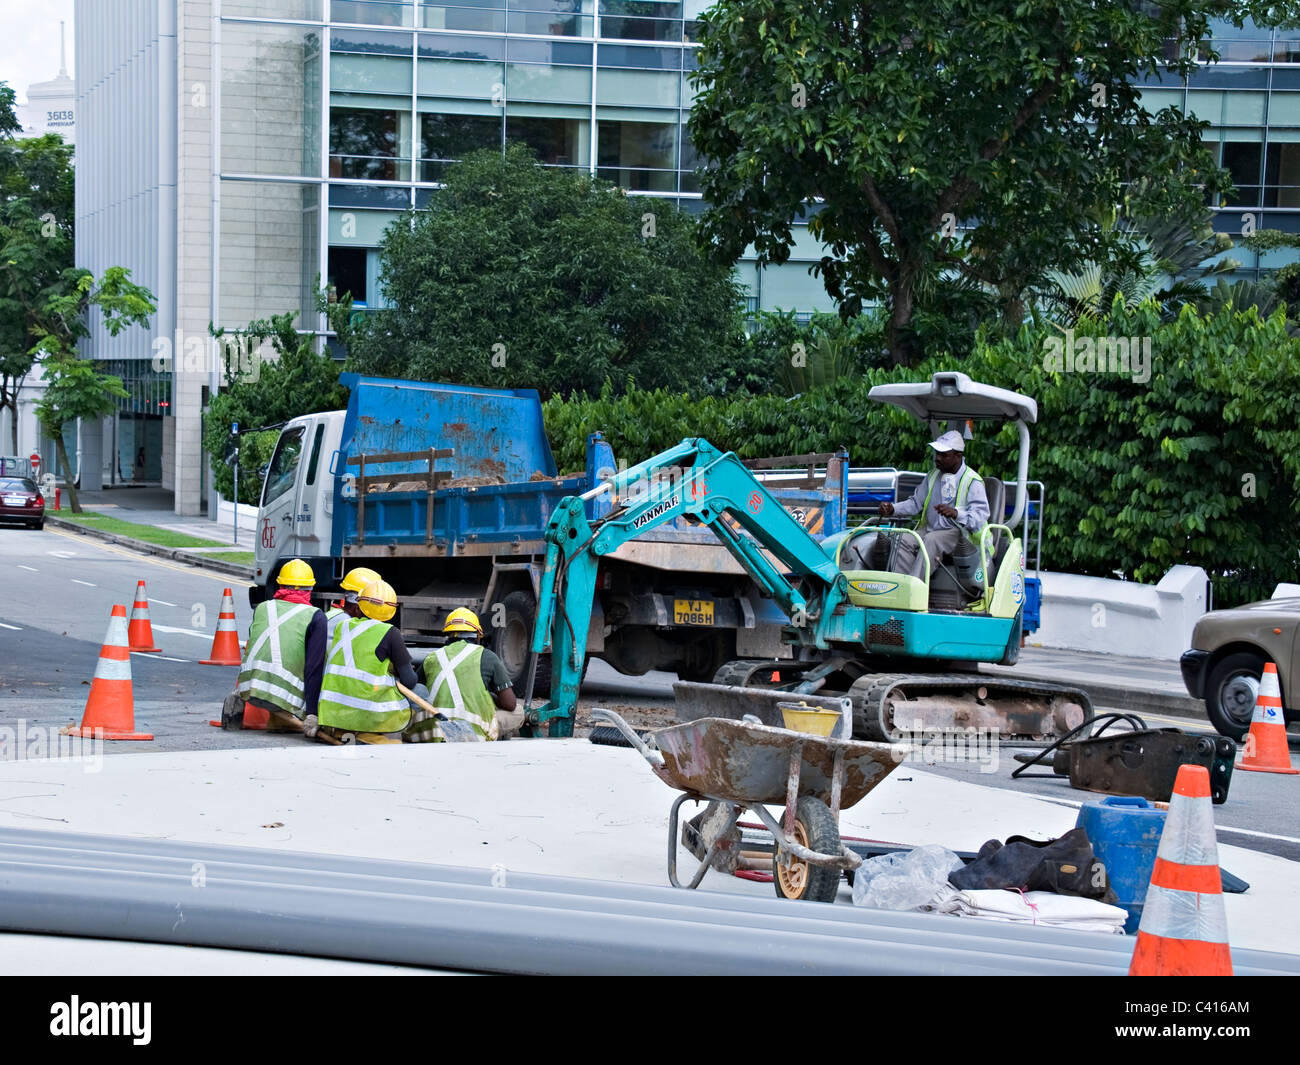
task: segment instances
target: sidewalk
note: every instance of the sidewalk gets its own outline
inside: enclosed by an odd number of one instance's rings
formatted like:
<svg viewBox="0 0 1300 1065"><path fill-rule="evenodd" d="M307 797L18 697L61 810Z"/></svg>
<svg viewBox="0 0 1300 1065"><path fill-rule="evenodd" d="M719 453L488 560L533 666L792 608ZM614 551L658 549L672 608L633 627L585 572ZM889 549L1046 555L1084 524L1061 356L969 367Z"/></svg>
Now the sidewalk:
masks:
<svg viewBox="0 0 1300 1065"><path fill-rule="evenodd" d="M1205 719L1204 703L1191 697L1184 686L1178 661L1162 660L1029 646L1022 649L1016 666L981 664L980 671L1026 680L1034 679L1083 688L1091 696L1095 708L1130 710L1136 713L1158 713Z"/></svg>
<svg viewBox="0 0 1300 1065"><path fill-rule="evenodd" d="M123 535L85 527L62 519L71 513L64 494L64 510L57 511L47 508L46 521L68 531L125 546L146 553L170 558L247 580L253 577L253 566L204 556L235 551L252 552L254 548L251 535L245 530L238 544L233 541L233 529L202 516L179 517L174 511L172 492L156 487L122 487L77 493L83 509L125 521L151 526L192 537L212 541L213 546L174 548L149 543Z"/></svg>

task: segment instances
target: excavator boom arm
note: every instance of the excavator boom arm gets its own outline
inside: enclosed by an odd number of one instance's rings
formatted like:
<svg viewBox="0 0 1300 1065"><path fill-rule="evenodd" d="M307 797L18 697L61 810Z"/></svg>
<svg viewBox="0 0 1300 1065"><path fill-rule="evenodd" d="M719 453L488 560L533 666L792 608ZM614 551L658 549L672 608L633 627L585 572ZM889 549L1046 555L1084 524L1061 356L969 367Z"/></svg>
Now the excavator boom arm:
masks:
<svg viewBox="0 0 1300 1065"><path fill-rule="evenodd" d="M571 735L589 628L599 559L637 536L683 516L708 526L758 585L776 601L795 624L819 624L845 596L845 581L819 544L732 452L721 452L702 438L690 438L626 471L615 483L563 500L548 522L546 564L541 583L532 651L552 650L552 690L550 702L533 714L537 725L550 723L551 735ZM633 490L643 483L647 488L595 523L586 518L586 499L607 490ZM807 600L796 583L806 580L815 592Z"/></svg>

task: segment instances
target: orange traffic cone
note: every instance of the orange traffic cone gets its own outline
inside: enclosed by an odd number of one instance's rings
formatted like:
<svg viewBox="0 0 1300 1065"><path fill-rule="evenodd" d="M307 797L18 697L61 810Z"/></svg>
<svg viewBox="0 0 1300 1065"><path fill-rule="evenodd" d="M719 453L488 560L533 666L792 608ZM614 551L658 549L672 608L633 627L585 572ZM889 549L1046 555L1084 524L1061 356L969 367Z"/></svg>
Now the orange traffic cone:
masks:
<svg viewBox="0 0 1300 1065"><path fill-rule="evenodd" d="M1179 768L1144 905L1129 975L1232 975L1232 969L1215 832L1208 769L1186 763Z"/></svg>
<svg viewBox="0 0 1300 1065"><path fill-rule="evenodd" d="M161 653L161 648L155 645L151 627L145 580L140 580L138 583L128 629L129 650L152 653Z"/></svg>
<svg viewBox="0 0 1300 1065"><path fill-rule="evenodd" d="M227 587L224 591L212 647L209 660L201 660L199 664L229 666L237 666L242 664L231 588Z"/></svg>
<svg viewBox="0 0 1300 1065"><path fill-rule="evenodd" d="M1291 766L1278 677L1275 664L1270 661L1265 666L1242 759L1235 764L1237 769L1294 775L1299 772Z"/></svg>
<svg viewBox="0 0 1300 1065"><path fill-rule="evenodd" d="M154 735L135 732L132 689L125 605L114 605L108 630L98 661L80 726L69 726L60 730L62 734L110 740L154 740Z"/></svg>

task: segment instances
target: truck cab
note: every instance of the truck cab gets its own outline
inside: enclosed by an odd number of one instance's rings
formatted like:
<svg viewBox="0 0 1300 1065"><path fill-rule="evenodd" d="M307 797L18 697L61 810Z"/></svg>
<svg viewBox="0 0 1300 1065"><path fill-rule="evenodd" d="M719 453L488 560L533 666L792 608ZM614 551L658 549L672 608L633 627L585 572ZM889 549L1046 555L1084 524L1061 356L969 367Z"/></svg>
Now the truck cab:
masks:
<svg viewBox="0 0 1300 1065"><path fill-rule="evenodd" d="M291 558L302 558L312 566L320 587L341 577L341 561L332 556L334 488L345 411L331 411L296 417L284 425L267 469L260 501L255 546L255 584L249 593L253 605L267 597L266 588L272 588L280 563Z"/></svg>

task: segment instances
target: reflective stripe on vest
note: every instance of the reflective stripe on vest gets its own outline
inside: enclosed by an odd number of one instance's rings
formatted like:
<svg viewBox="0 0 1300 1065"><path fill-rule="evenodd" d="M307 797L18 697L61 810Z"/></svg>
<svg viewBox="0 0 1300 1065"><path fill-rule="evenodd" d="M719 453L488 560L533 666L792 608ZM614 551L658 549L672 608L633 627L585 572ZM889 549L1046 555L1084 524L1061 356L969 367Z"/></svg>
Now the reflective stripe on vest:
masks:
<svg viewBox="0 0 1300 1065"><path fill-rule="evenodd" d="M409 709L389 669L389 664L378 659L375 650L393 626L370 618L349 618L337 627L326 662L318 713L319 725L354 731L393 732L403 730L409 719Z"/></svg>
<svg viewBox="0 0 1300 1065"><path fill-rule="evenodd" d="M482 646L465 642L458 647L455 643L437 649L425 659L426 684L430 693L429 702L447 717L468 722L480 738L485 738L495 715L495 703L482 680L481 672ZM435 663L438 672L432 674Z"/></svg>
<svg viewBox="0 0 1300 1065"><path fill-rule="evenodd" d="M316 611L316 607L277 600L268 600L258 606L249 633L249 643L236 691L245 698L253 697L270 703L301 717L305 708L305 688L304 681L306 632Z"/></svg>
<svg viewBox="0 0 1300 1065"><path fill-rule="evenodd" d="M332 645L334 636L340 624L350 616L345 611L337 607L333 607L326 612L327 626L327 647Z"/></svg>
<svg viewBox="0 0 1300 1065"><path fill-rule="evenodd" d="M953 505L956 509L963 505L963 492L968 499L970 487L978 475L967 465L965 471L958 483ZM930 473L927 478L928 484L926 496L918 518L918 528L924 528L928 522L928 513L933 489L941 475L937 469ZM957 527L969 538L970 532L958 522Z"/></svg>

